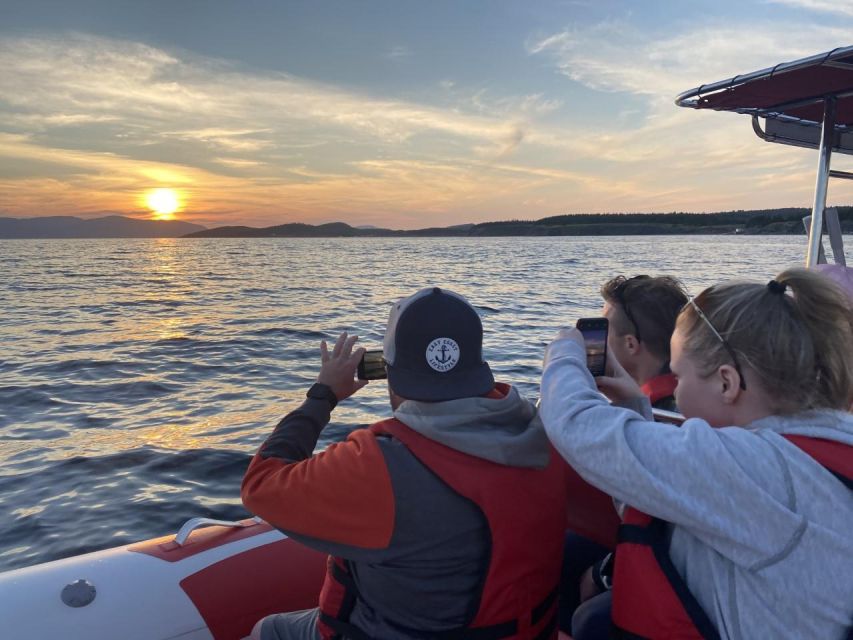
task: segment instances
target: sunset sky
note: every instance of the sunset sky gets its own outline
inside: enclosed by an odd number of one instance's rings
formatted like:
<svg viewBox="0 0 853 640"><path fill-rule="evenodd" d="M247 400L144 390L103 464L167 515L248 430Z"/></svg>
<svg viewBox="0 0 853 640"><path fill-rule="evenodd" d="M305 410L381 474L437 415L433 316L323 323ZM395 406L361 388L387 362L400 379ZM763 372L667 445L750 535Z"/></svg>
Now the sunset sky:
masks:
<svg viewBox="0 0 853 640"><path fill-rule="evenodd" d="M699 85L853 43L853 1L821 0L658 1L624 0L216 1L4 0L0 22L0 216L78 215L85 218L114 213L144 218L173 217L210 226L331 222L410 228L580 212L706 211L812 205L816 152L760 142L746 116L679 109L672 104L676 94ZM833 204L853 204L853 183L832 182L828 201ZM853 170L851 158L838 156L835 168Z"/></svg>

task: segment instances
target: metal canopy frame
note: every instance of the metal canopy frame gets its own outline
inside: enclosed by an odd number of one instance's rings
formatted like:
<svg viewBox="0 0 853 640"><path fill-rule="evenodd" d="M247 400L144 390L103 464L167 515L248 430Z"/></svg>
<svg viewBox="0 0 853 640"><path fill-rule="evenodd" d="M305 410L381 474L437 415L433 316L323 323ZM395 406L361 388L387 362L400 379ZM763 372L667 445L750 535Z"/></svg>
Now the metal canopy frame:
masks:
<svg viewBox="0 0 853 640"><path fill-rule="evenodd" d="M853 173L831 170L832 151L853 154L853 119L850 115L849 103L853 102L853 46L847 46L805 58L695 88L679 95L674 102L681 107L730 111L752 116L753 131L764 141L818 149L818 165L806 261L807 268L815 265L819 258L829 177L853 179ZM817 69L837 74L832 85L816 89L813 85ZM802 118L803 111L812 111L822 105L822 118ZM847 117L839 121L838 110L839 100L845 105ZM760 92L761 87L777 90L780 99L773 101L773 91ZM813 74L796 74L810 68L816 68ZM782 84L786 80L792 80L790 86L772 86ZM766 126L762 131L759 119L764 117ZM849 78L834 71L851 72ZM755 102L767 102L763 107Z"/></svg>

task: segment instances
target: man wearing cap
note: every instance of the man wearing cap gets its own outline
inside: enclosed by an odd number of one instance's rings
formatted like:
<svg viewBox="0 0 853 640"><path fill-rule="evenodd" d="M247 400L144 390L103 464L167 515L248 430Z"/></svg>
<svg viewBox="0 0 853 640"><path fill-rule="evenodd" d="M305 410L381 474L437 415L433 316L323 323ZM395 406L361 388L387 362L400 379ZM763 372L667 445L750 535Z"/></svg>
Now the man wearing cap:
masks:
<svg viewBox="0 0 853 640"><path fill-rule="evenodd" d="M478 314L464 298L447 290L429 287L393 305L384 341L392 417L351 433L346 440L312 456L319 435L335 405L365 385L353 377L363 349L352 350L357 338L341 335L331 352L321 343L322 368L303 405L285 417L256 454L243 480L242 499L249 510L308 546L330 554L329 568L317 609L266 617L255 626L252 637L273 640L312 638L449 638L486 640L556 638L555 603L566 518L566 466L547 441L535 407L508 384L496 383L482 355L482 326Z"/></svg>

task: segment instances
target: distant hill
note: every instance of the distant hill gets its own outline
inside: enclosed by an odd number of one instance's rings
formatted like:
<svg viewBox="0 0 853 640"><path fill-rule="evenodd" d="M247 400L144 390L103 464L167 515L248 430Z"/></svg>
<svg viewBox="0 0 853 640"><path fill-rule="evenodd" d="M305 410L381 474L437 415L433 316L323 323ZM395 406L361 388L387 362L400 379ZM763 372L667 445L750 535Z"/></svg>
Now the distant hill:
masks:
<svg viewBox="0 0 853 640"><path fill-rule="evenodd" d="M396 230L371 227L354 227L342 222L315 225L292 223L263 228L239 226L222 227L191 233L187 237L404 237L452 236L459 237L605 235L739 234L805 234L801 219L811 212L805 208L781 208L764 210L744 210L710 213L685 213L681 212L661 213L573 214L553 216L537 220L514 220L411 230ZM844 232L853 232L853 207L837 207Z"/></svg>
<svg viewBox="0 0 853 640"><path fill-rule="evenodd" d="M434 236L460 236L471 235L467 232L476 225L470 224L412 230L396 230L374 227L364 228L351 226L342 222L336 222L319 225L311 225L303 223L290 223L263 228L256 228L244 226L227 226L190 233L185 237L198 238L225 237L229 238L240 237L278 237L301 238L324 237L389 237Z"/></svg>
<svg viewBox="0 0 853 640"><path fill-rule="evenodd" d="M69 216L60 216L21 218L0 217L0 238L6 239L13 238L21 239L26 238L165 238L180 237L187 234L205 230L204 226L181 221L157 221L136 219L115 215L91 219L85 219Z"/></svg>

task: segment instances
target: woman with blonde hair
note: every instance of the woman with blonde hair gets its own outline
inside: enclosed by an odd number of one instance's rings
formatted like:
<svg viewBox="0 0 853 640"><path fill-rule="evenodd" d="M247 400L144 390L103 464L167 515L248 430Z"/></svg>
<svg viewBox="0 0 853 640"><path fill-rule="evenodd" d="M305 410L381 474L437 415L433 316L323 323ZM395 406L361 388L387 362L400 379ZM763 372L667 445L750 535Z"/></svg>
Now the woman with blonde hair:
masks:
<svg viewBox="0 0 853 640"><path fill-rule="evenodd" d="M672 370L678 378L675 399L686 420L681 427L652 422L646 403L644 414L610 405L598 391L621 403L643 403L643 393L615 361L610 376L593 379L586 369L583 339L576 329L563 330L547 349L542 382L541 416L553 444L586 481L627 505L613 571L612 620L624 637L735 638L845 638L853 622L853 417L845 411L853 399L853 323L843 291L822 275L792 268L766 284L732 283L710 287L683 307L672 340Z"/></svg>

